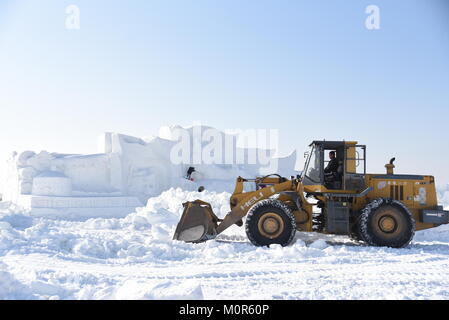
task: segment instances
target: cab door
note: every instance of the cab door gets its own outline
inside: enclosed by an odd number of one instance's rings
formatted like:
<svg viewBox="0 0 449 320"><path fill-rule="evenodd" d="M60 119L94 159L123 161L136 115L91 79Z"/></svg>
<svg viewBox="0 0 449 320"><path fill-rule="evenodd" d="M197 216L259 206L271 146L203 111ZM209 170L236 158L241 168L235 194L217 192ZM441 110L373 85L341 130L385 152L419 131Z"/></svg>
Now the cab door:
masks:
<svg viewBox="0 0 449 320"><path fill-rule="evenodd" d="M366 145L357 145L345 145L345 166L344 173L343 186L344 190L361 191L365 189L366 162Z"/></svg>

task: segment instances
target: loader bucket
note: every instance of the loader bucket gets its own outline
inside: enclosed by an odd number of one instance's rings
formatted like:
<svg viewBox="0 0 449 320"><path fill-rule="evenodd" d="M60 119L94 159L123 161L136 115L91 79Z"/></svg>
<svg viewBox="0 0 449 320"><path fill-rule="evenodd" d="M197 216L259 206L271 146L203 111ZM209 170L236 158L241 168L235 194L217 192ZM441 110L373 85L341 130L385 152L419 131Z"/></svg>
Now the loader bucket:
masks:
<svg viewBox="0 0 449 320"><path fill-rule="evenodd" d="M221 221L213 212L210 204L200 200L194 200L196 201L183 203L184 210L174 234L173 240L178 240L186 242L194 242L192 243L202 242L214 238L216 235L217 222Z"/></svg>

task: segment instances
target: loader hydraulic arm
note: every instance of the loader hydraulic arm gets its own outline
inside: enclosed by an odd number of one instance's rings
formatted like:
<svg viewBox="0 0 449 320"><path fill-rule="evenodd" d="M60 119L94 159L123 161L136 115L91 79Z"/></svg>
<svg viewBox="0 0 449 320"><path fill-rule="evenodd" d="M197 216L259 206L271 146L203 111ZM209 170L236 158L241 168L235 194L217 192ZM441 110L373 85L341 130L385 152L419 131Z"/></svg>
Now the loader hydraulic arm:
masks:
<svg viewBox="0 0 449 320"><path fill-rule="evenodd" d="M294 189L294 184L292 180L287 180L281 183L268 186L263 188L256 191L243 193L239 194L238 195L234 193L232 199L238 199L238 202L226 216L223 220L218 226L216 230L218 235L232 225L241 220L247 213L250 208L257 202L268 198L275 194L285 191Z"/></svg>
<svg viewBox="0 0 449 320"><path fill-rule="evenodd" d="M262 181L265 186L255 191L249 192L243 192L243 183L249 181L239 177L236 183L236 187L231 198L231 211L221 220L213 213L211 205L200 200L183 203L184 211L176 229L173 239L188 242L201 242L212 239L234 224L238 224L254 204L260 201L285 191L294 191L297 183L293 180L267 178Z"/></svg>

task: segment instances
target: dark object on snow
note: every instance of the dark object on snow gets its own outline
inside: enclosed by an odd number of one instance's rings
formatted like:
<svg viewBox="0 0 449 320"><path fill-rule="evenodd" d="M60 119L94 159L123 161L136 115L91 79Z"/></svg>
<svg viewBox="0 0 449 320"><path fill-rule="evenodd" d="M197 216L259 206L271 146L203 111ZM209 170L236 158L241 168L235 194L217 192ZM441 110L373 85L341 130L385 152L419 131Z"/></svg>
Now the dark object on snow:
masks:
<svg viewBox="0 0 449 320"><path fill-rule="evenodd" d="M195 168L193 167L189 167L187 171L187 175L186 178L190 180L191 179L191 175L194 171L195 173Z"/></svg>
<svg viewBox="0 0 449 320"><path fill-rule="evenodd" d="M201 192L205 190L204 186L201 186L198 188L198 192Z"/></svg>

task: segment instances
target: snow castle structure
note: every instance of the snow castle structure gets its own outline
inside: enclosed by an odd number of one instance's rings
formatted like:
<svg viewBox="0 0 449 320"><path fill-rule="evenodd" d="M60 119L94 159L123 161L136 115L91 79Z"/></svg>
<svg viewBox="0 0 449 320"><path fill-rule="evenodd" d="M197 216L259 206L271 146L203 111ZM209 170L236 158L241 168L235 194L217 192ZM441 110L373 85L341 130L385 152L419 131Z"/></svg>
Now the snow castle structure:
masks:
<svg viewBox="0 0 449 320"><path fill-rule="evenodd" d="M116 133L105 133L101 136L99 145L100 153L88 155L62 154L43 151L37 153L30 151L16 153L9 159L3 197L3 201L10 201L37 216L63 216L67 218L110 217L122 217L134 211L136 207L142 206L150 197L155 196L172 187L180 187L187 190L196 190L201 184L210 190L232 192L236 176L252 177L263 174L267 166L258 159L249 161L253 149L238 147L237 136L217 131L219 141L231 141L232 147L223 149L228 153L241 154L240 158L245 160L238 163L206 163L195 161L194 154L210 145L210 140L203 141L196 133L213 129L209 127L189 127L171 126L161 128L159 135L147 140ZM296 153L294 151L290 156L276 159L276 172L288 176L295 174ZM185 162L173 161L173 149L179 146L179 136L189 137L186 151L189 156ZM194 166L196 171L193 176L193 181L185 179L186 171L190 166Z"/></svg>

